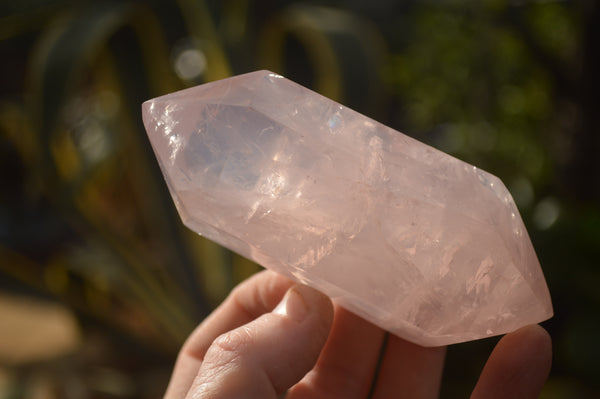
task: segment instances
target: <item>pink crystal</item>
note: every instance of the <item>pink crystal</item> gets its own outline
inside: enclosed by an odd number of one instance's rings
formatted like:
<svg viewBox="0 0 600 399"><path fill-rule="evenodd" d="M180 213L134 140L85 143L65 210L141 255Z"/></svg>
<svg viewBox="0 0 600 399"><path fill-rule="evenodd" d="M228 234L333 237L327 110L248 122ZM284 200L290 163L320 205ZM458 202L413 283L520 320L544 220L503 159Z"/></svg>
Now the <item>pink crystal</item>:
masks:
<svg viewBox="0 0 600 399"><path fill-rule="evenodd" d="M510 194L498 178L417 141L269 71L259 71L199 86L147 101L143 105L143 122L183 222L192 230L264 266L324 292L342 306L394 334L424 346L445 345L509 332L523 326L551 318L552 306L546 282L526 230Z"/></svg>

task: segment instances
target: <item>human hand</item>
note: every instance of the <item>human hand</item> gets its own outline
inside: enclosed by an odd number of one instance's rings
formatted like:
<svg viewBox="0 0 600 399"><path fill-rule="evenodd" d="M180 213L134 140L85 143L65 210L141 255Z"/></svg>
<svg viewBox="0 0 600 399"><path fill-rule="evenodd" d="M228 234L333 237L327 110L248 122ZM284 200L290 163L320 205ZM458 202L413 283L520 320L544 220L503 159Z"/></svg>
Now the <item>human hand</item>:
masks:
<svg viewBox="0 0 600 399"><path fill-rule="evenodd" d="M189 337L179 355L165 398L276 398L287 390L287 399L308 398L365 398L371 393L373 398L438 398L446 347L423 348L390 334L386 339L386 332L340 307L335 308L327 297L308 287L299 285L273 272L263 271L237 286L228 297ZM546 331L537 325L525 327L503 337L490 356L482 372L471 398L537 398L550 370L551 360L551 341Z"/></svg>

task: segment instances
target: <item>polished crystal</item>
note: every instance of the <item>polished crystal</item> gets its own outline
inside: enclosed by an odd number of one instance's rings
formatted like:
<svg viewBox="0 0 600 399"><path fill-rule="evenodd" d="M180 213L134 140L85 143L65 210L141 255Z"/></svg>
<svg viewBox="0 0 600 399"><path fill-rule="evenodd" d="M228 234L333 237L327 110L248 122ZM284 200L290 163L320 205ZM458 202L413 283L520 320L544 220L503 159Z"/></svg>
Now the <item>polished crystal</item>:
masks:
<svg viewBox="0 0 600 399"><path fill-rule="evenodd" d="M398 336L424 346L444 345L505 333L553 316L548 288L528 234L510 194L498 178L413 139L269 71L259 71L198 86L147 101L143 105L143 122L182 220L192 230L260 264L324 292L342 306Z"/></svg>

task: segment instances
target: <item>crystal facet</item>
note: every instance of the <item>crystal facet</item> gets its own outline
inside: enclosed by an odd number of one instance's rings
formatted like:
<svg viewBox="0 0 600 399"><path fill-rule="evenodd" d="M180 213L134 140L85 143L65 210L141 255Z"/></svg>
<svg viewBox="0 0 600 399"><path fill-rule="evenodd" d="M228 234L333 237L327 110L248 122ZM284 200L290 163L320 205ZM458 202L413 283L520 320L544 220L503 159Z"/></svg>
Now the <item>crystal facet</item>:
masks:
<svg viewBox="0 0 600 399"><path fill-rule="evenodd" d="M527 324L542 322L553 315L548 289L528 234L510 194L498 178L417 141L269 71L259 71L198 86L147 101L143 105L143 122L183 222L196 232L264 266L324 292L342 306L398 336L424 346L445 345L509 332Z"/></svg>

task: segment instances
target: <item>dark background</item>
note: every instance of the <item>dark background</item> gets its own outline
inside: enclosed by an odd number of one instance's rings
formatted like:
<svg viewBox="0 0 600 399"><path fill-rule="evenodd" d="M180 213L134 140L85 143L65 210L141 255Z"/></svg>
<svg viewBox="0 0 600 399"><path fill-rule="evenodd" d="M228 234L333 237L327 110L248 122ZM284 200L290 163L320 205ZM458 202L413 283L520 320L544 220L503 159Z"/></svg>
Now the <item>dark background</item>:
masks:
<svg viewBox="0 0 600 399"><path fill-rule="evenodd" d="M140 104L144 100L185 87L261 68L276 71L405 133L499 176L512 192L536 248L553 297L555 317L544 324L554 339L554 366L542 398L600 398L599 292L600 212L600 144L599 79L600 7L596 1L487 0L481 1L253 1L247 0L201 1L196 0L91 2L33 0L0 4L0 398L150 398L162 395L178 348L189 332L238 282L259 269L256 265L192 234L182 226L176 214L141 125ZM498 338L450 346L442 398L467 397L486 358Z"/></svg>

